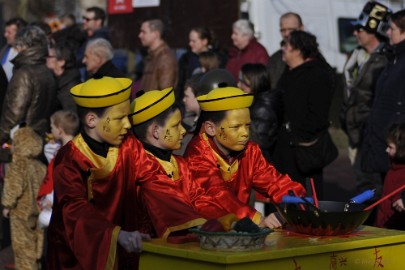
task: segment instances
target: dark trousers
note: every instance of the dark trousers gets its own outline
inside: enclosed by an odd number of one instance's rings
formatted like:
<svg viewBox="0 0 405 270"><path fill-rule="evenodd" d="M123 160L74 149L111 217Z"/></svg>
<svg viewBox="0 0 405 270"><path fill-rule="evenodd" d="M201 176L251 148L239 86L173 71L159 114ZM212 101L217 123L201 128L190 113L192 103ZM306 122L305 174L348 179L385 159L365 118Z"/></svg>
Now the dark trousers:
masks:
<svg viewBox="0 0 405 270"><path fill-rule="evenodd" d="M324 187L323 178L323 168L313 173L309 174L302 173L297 166L294 146L291 144L292 140L290 132L289 133L284 127L280 132L277 139L275 146L274 152L272 157L272 161L277 169L284 174L288 174L292 180L301 183L307 190L306 183L306 179L310 178L314 179L316 193L317 193L318 200L323 200Z"/></svg>

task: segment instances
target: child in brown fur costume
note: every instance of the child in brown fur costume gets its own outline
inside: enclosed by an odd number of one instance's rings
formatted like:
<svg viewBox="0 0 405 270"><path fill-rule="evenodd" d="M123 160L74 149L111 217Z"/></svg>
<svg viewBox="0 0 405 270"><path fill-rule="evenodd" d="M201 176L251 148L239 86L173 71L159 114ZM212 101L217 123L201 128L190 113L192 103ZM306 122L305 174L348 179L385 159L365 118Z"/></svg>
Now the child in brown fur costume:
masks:
<svg viewBox="0 0 405 270"><path fill-rule="evenodd" d="M36 198L40 185L46 174L46 166L38 160L38 156L42 153L42 138L29 127L25 127L17 130L14 135L13 140L13 159L6 171L4 188L2 198L3 212L3 216L10 217L12 246L14 254L16 269L38 269L38 263L42 252L43 236L43 232L37 225L37 221L39 210L36 202Z"/></svg>

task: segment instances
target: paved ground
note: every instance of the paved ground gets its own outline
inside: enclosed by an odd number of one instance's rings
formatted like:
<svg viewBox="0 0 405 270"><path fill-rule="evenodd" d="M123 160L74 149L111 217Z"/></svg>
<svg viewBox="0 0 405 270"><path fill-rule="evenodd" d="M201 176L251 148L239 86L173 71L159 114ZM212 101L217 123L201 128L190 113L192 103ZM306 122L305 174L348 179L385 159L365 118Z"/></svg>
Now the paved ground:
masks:
<svg viewBox="0 0 405 270"><path fill-rule="evenodd" d="M339 131L337 132L332 132L332 135L339 148L339 155L337 159L327 167L326 167L324 172L325 186L324 197L325 195L325 200L338 201L345 201L354 195L354 176L350 166L349 160L347 156L346 143L344 140L344 138ZM7 263L12 262L13 258L13 254L10 246L0 250L0 270L5 270L4 265Z"/></svg>

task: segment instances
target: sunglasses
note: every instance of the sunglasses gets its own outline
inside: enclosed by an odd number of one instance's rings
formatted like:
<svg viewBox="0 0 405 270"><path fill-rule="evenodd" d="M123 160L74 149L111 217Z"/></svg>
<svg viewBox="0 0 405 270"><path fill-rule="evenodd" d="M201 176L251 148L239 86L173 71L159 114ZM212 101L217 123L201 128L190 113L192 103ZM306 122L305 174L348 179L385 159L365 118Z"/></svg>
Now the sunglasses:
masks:
<svg viewBox="0 0 405 270"><path fill-rule="evenodd" d="M89 18L84 16L82 17L83 21L87 21L96 20L96 18Z"/></svg>

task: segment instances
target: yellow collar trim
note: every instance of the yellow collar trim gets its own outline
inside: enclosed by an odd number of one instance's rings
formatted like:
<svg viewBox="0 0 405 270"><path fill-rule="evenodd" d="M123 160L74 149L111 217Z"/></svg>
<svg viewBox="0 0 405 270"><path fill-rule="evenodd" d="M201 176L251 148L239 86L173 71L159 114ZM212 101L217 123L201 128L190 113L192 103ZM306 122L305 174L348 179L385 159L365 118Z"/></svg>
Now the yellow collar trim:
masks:
<svg viewBox="0 0 405 270"><path fill-rule="evenodd" d="M238 159L234 159L236 160L230 165L213 149L209 142L208 137L206 133L202 133L202 137L211 149L217 159L217 165L219 169L223 179L226 181L230 181L232 180L232 176L238 171Z"/></svg>
<svg viewBox="0 0 405 270"><path fill-rule="evenodd" d="M168 161L163 160L157 157L150 152L149 151L145 151L150 155L153 156L160 164L164 169L167 175L174 181L175 181L179 180L180 176L179 175L179 170L177 160L173 157L175 156L171 155L170 162Z"/></svg>
<svg viewBox="0 0 405 270"><path fill-rule="evenodd" d="M92 151L84 140L80 133L72 140L74 144L79 150L82 154L86 156L93 163L95 167L88 168L89 175L87 183L88 185L88 200L91 200L93 198L92 187L92 182L99 180L97 179L102 179L106 177L111 173L115 166L118 158L119 147L110 147L106 158L103 157L96 154Z"/></svg>

